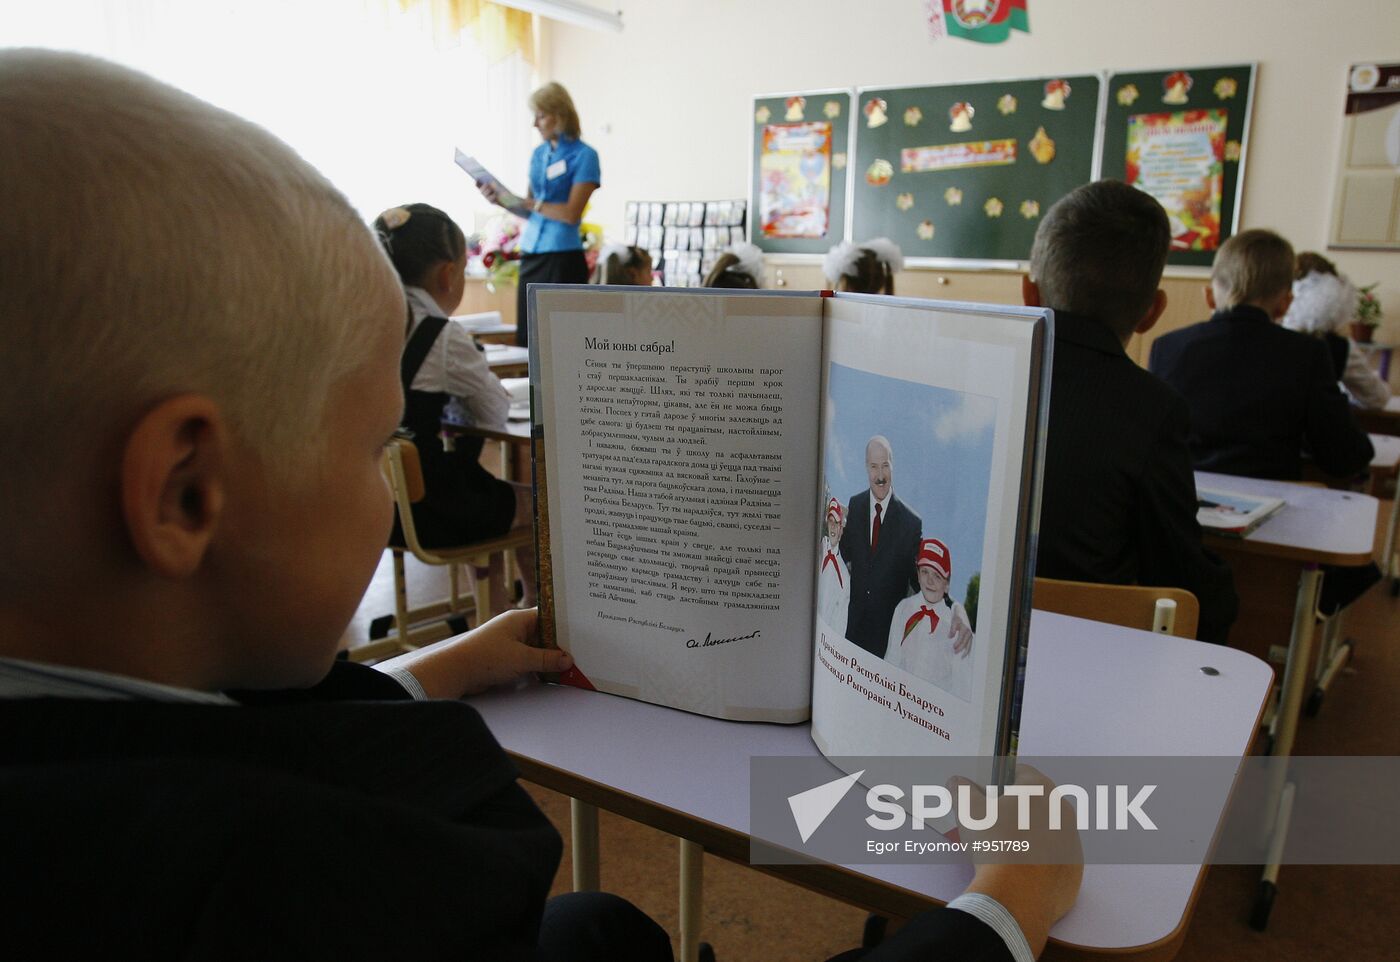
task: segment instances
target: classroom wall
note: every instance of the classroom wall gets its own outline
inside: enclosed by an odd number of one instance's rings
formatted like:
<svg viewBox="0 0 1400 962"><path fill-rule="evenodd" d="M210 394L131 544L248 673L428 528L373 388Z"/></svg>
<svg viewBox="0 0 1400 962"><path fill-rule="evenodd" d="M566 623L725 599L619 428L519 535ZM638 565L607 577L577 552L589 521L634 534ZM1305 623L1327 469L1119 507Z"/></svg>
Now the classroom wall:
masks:
<svg viewBox="0 0 1400 962"><path fill-rule="evenodd" d="M1400 61L1400 3L1395 0L1335 0L1326 4L1293 0L1180 0L1170 5L1140 0L1030 0L1030 35L1016 34L1005 44L988 46L947 38L932 43L926 36L923 0L718 0L633 0L621 3L626 27L619 35L550 23L543 42L542 73L568 86L580 110L585 138L600 150L604 178L589 217L620 234L624 201L742 198L748 191L749 99L755 94L828 87L984 80L1076 72L1258 61L1260 65L1249 141L1241 227L1272 226L1301 248L1325 249L1337 156L1346 68L1355 61ZM1359 285L1375 281L1387 315L1377 339L1400 343L1400 252L1330 252ZM1017 281L962 272L908 271L901 280L901 294L1020 301ZM1168 282L1171 303L1162 331L1205 315L1199 279ZM793 264L782 268L791 287L815 287L812 268Z"/></svg>

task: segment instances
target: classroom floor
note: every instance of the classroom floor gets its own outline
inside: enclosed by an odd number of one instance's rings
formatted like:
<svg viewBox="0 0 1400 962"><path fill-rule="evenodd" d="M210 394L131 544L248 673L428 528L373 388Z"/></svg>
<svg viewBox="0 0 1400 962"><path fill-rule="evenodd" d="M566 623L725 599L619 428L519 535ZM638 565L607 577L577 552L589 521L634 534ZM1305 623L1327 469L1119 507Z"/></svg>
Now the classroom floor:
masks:
<svg viewBox="0 0 1400 962"><path fill-rule="evenodd" d="M1219 866L1209 872L1178 960L1182 962L1278 960L1375 960L1395 958L1396 919L1400 919L1400 868L1393 866L1288 866L1282 870L1279 893L1266 934L1254 932L1246 923L1260 875L1254 866ZM715 947L719 962L814 962L858 944L865 912L709 855L704 865L705 909L702 937ZM1359 642L1353 661L1331 690L1318 717L1302 720L1295 754L1400 755L1400 728L1395 715L1396 693L1400 691L1400 601L1377 587L1355 605L1347 621L1347 634ZM675 936L678 931L678 851L674 838L604 812L600 814L603 888L629 898ZM348 645L364 643L370 619L392 609L392 571L387 553L345 637ZM566 851L553 890L569 891L568 798L547 790L526 786L566 838ZM445 596L445 572L409 563L410 600ZM1380 522L1383 526L1394 502L1382 501Z"/></svg>

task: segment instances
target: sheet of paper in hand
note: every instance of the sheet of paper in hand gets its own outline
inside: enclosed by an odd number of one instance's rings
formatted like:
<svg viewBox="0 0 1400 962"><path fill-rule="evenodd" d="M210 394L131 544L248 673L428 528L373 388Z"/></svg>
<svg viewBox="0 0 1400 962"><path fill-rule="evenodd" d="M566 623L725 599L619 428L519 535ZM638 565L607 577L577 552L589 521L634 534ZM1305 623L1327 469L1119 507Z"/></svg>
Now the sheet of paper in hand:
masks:
<svg viewBox="0 0 1400 962"><path fill-rule="evenodd" d="M527 206L528 200L506 189L501 181L476 159L457 148L454 155L454 161L462 169L479 185L491 184L496 189L498 202L507 209Z"/></svg>

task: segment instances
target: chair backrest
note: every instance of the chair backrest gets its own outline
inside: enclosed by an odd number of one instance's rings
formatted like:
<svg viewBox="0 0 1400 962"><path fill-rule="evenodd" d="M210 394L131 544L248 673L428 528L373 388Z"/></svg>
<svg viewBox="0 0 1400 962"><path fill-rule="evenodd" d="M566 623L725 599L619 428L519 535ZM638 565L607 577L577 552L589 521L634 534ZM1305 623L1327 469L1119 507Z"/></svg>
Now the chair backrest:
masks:
<svg viewBox="0 0 1400 962"><path fill-rule="evenodd" d="M1157 630L1157 602L1163 599L1175 602L1175 618L1166 618L1168 623L1162 632L1185 638L1195 638L1199 617L1199 602L1192 592L1177 588L1077 582L1037 577L1034 582L1033 608L1103 622L1150 631Z"/></svg>
<svg viewBox="0 0 1400 962"><path fill-rule="evenodd" d="M418 539L411 505L422 500L426 493L418 450L413 442L405 438L395 438L385 447L384 458L385 473L389 479L394 498L399 525L406 547L416 556L421 556L423 550Z"/></svg>
<svg viewBox="0 0 1400 962"><path fill-rule="evenodd" d="M418 503L425 495L425 484L422 472L420 455L414 442L405 438L396 438L386 451L390 464L390 478L392 483L396 476L401 479L405 493L410 503Z"/></svg>

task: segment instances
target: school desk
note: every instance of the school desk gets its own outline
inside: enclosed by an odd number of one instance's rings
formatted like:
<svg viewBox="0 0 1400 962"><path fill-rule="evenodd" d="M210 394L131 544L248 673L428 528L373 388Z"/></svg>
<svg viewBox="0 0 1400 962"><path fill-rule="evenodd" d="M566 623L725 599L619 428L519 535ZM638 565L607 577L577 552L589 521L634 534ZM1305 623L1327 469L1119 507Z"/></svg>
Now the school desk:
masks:
<svg viewBox="0 0 1400 962"><path fill-rule="evenodd" d="M455 437L472 436L498 443L501 468L500 477L508 481L519 479L526 484L530 479L530 456L531 426L528 420L511 419L503 428L485 428L445 419L441 423L444 443L450 445Z"/></svg>
<svg viewBox="0 0 1400 962"><path fill-rule="evenodd" d="M1355 566L1371 563L1375 546L1378 501L1370 495L1197 471L1197 486L1283 499L1286 505L1243 539L1205 533L1206 545L1231 559L1242 604L1251 587L1240 575L1241 570L1268 571L1273 578L1298 578L1280 696L1271 726L1270 754L1284 758L1291 754L1312 663L1315 620L1322 575L1320 565ZM1280 859L1286 839L1294 789L1286 780L1286 766L1279 765L1271 788L1273 824L1263 827L1271 836L1270 852L1250 923L1259 930L1265 928L1276 892ZM1327 658L1330 665L1320 673L1330 677L1349 654L1349 646L1342 645ZM1275 563L1266 570L1248 565L1253 558Z"/></svg>
<svg viewBox="0 0 1400 962"><path fill-rule="evenodd" d="M516 327L504 323L499 310L475 313L454 315L451 319L462 324L470 330L474 338L481 344L515 344Z"/></svg>
<svg viewBox="0 0 1400 962"><path fill-rule="evenodd" d="M699 936L701 855L706 851L743 864L749 861L749 770L751 756L816 756L807 726L727 722L605 694L555 686L535 685L470 698L527 779L574 798L574 887L598 887L596 806L680 837L682 882L681 933L683 962L694 959ZM1239 758L1247 753L1272 683L1272 671L1261 660L1237 650L1038 611L1032 615L1020 746L1025 756L1084 755L1098 756L1211 755ZM1052 938L1078 957L1131 953L1139 959L1169 960L1180 948L1205 871L1202 865L1089 865L1076 907L1052 930ZM906 917L956 897L970 880L971 868L959 865L760 866L761 870L890 917ZM1224 810L1228 790L1210 803ZM1112 679L1113 683L1085 685L1085 678Z"/></svg>
<svg viewBox="0 0 1400 962"><path fill-rule="evenodd" d="M1353 418L1362 429L1372 433L1391 435L1400 435L1400 393L1390 398L1384 409L1376 410L1352 409Z"/></svg>
<svg viewBox="0 0 1400 962"><path fill-rule="evenodd" d="M1392 501L1380 563L1384 574L1390 579L1390 591L1393 596L1400 596L1400 554L1397 550L1397 524L1400 520L1400 511L1396 511L1396 504L1400 502L1400 436L1371 434L1370 438L1376 453L1370 465L1370 478L1369 493L1379 498L1383 496L1388 482L1397 484Z"/></svg>
<svg viewBox="0 0 1400 962"><path fill-rule="evenodd" d="M528 349L511 344L488 343L483 345L489 368L498 378L521 377L528 376Z"/></svg>

